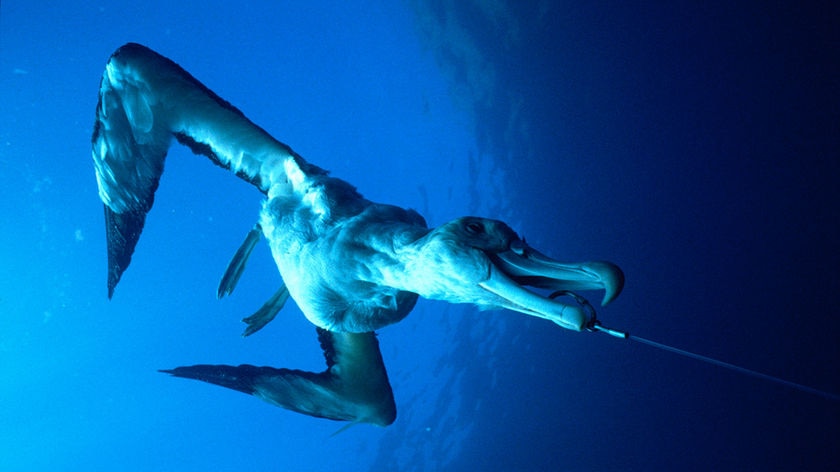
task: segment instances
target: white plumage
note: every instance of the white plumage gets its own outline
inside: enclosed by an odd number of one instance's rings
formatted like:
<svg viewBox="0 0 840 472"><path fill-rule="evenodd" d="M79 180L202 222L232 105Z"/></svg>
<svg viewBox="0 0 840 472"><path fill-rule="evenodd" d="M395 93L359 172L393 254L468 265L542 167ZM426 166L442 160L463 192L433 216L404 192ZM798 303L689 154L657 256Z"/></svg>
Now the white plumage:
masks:
<svg viewBox="0 0 840 472"><path fill-rule="evenodd" d="M547 319L568 329L582 330L592 321L582 308L555 301L523 288L527 285L554 290L605 289L604 304L620 294L624 276L615 265L604 262L561 264L531 249L503 222L473 217L459 218L433 230L416 211L366 200L350 184L313 165L247 119L245 115L212 92L176 64L139 44L127 44L113 54L103 75L92 147L101 200L105 205L109 267L109 297L128 265L152 204L172 137L259 188L266 196L257 225L235 255L219 286L219 296L232 291L261 232L268 241L275 261L285 284L258 312L246 319L249 335L270 322L290 295L317 329L327 360L328 370L319 374L271 367L198 365L165 371L177 376L199 379L250 393L279 406L321 417L385 425L393 421L396 410L374 331L406 317L419 296L492 308L504 308Z"/></svg>

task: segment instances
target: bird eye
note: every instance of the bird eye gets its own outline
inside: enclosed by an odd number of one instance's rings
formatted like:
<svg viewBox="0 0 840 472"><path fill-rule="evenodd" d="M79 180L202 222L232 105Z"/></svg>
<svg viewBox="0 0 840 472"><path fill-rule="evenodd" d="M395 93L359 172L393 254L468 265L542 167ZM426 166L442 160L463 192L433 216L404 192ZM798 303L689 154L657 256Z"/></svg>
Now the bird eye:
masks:
<svg viewBox="0 0 840 472"><path fill-rule="evenodd" d="M467 232L471 234L478 234L483 233L484 230L483 225L477 222L469 222L471 223L467 223L466 228Z"/></svg>

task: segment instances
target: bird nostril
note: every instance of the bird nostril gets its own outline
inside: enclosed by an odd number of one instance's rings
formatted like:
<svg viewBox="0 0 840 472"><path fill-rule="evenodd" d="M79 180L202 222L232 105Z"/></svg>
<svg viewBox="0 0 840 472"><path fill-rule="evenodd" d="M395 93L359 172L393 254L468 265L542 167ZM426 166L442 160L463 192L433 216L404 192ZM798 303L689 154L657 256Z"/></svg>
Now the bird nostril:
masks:
<svg viewBox="0 0 840 472"><path fill-rule="evenodd" d="M510 250L517 254L517 255L524 256L527 247L523 241L513 240L510 245Z"/></svg>

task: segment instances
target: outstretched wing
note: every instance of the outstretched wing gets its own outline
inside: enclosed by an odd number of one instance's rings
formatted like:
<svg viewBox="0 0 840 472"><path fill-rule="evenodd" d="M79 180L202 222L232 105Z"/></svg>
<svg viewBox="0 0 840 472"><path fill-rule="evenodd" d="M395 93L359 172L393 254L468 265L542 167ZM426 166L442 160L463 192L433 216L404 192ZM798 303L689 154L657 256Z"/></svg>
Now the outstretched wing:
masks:
<svg viewBox="0 0 840 472"><path fill-rule="evenodd" d="M288 183L297 184L306 176L324 174L323 170L309 164L285 145L251 122L237 109L211 91L174 62L139 44L129 43L117 50L110 58L102 78L92 141L92 150L100 196L104 204L108 247L108 284L109 298L130 260L143 228L146 215L152 206L156 189L163 170L165 156L173 138L254 185L266 194L292 190Z"/></svg>
<svg viewBox="0 0 840 472"><path fill-rule="evenodd" d="M326 371L319 373L288 369L247 365L234 366L224 365L198 365L178 367L174 369L160 371L177 377L200 380L253 395L277 406L314 416L337 420L368 423L384 426L391 424L396 416L396 406L375 333L343 333L331 332L318 328L318 335L327 363Z"/></svg>

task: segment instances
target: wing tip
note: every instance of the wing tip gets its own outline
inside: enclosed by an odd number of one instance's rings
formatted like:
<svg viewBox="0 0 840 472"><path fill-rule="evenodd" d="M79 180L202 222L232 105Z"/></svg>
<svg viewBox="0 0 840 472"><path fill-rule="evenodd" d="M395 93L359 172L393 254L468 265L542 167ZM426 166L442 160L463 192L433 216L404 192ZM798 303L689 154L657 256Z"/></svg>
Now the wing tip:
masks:
<svg viewBox="0 0 840 472"><path fill-rule="evenodd" d="M146 211L129 211L121 213L116 213L104 204L108 259L108 299L112 298L115 289L125 270L129 265L134 251L145 223Z"/></svg>

